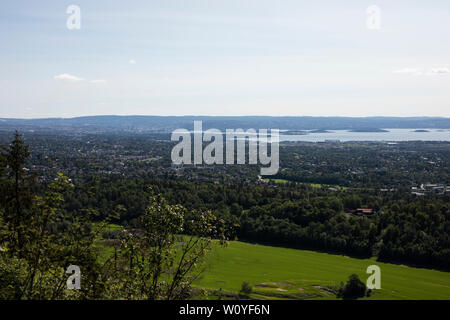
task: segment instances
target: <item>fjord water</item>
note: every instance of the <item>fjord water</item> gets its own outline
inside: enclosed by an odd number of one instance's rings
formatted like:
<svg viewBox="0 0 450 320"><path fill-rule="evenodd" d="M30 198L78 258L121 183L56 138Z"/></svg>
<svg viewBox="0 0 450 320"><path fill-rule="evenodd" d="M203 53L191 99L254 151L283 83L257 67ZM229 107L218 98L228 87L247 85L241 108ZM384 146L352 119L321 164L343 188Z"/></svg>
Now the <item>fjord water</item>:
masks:
<svg viewBox="0 0 450 320"><path fill-rule="evenodd" d="M356 132L345 130L328 130L328 132L322 133L309 132L308 134L296 135L291 135L280 133L280 141L295 141L318 142L322 142L326 140L338 140L342 142L351 141L450 141L450 129L423 129L424 132L419 132L415 130L422 130L420 129L383 129L388 132Z"/></svg>

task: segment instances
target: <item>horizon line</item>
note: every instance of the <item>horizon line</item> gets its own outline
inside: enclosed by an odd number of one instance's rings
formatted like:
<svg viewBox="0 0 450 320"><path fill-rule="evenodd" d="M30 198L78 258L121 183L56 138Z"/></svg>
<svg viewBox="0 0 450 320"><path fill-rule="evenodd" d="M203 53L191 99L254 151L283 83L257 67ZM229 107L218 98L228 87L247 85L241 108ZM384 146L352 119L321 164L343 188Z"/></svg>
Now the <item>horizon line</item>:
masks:
<svg viewBox="0 0 450 320"><path fill-rule="evenodd" d="M87 115L64 117L34 117L30 118L8 117L0 117L1 120L48 120L52 119L67 120L81 118L106 117L159 117L163 118L178 117L192 117L215 118L247 118L251 117L268 118L356 118L396 118L401 119L424 118L450 119L450 117L444 116L387 116L337 116L329 115L322 116L300 115L284 115L280 116L260 115L151 115L133 114L129 115L109 114L100 114L96 115Z"/></svg>

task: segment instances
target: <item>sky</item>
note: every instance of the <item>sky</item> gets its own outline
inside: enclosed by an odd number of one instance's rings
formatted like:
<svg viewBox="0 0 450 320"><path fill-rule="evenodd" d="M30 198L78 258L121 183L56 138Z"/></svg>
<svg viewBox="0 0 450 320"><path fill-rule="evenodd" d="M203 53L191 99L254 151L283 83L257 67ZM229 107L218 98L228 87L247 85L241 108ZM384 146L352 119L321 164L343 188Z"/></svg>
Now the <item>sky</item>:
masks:
<svg viewBox="0 0 450 320"><path fill-rule="evenodd" d="M450 117L450 1L446 0L316 0L144 0L116 1L110 0L30 1L0 1L0 118L19 118L69 117L95 115L237 115L304 116L432 116ZM74 23L73 11L66 12L72 4L80 9L80 28L68 28L67 21Z"/></svg>

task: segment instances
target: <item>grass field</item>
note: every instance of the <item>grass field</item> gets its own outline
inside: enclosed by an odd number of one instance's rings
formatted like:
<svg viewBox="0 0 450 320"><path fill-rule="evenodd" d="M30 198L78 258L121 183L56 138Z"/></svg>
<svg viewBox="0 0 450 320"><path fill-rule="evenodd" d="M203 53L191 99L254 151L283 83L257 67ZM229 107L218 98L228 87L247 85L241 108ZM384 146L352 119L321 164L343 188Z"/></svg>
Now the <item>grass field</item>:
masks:
<svg viewBox="0 0 450 320"><path fill-rule="evenodd" d="M222 292L239 292L243 280L254 286L251 298L290 299L335 299L335 295L327 287L339 285L340 281L346 281L349 275L356 273L364 283L368 276L365 271L369 265L377 264L381 269L381 289L376 291L372 296L363 299L450 299L450 273L383 263L378 262L372 259L358 259L324 253L250 244L232 240L226 248L215 247L209 255L206 265L206 269L201 279L196 282L196 286L216 290L222 289Z"/></svg>
<svg viewBox="0 0 450 320"><path fill-rule="evenodd" d="M313 183L306 183L296 182L299 184L307 185L311 187L312 188L328 188L332 187L337 189L340 190L345 190L349 188L336 185L329 185ZM285 184L293 182L285 179L273 179L267 178L269 179L263 179L263 181L272 182L280 184Z"/></svg>
<svg viewBox="0 0 450 320"><path fill-rule="evenodd" d="M379 266L381 270L381 290L375 290L373 295L363 299L450 299L450 273L434 270L415 268L378 262L374 259L358 259L339 255L245 243L237 241L230 241L226 247L221 247L216 242L207 257L202 276L195 282L195 287L205 289L206 293L198 298L217 299L219 290L222 297L232 299L238 298L238 293L244 280L253 286L253 292L249 297L256 299L336 299L333 289L342 281L346 282L349 276L355 272L364 283L369 276L366 272L367 267L374 264ZM99 260L104 261L114 253L114 248L106 245L104 240L98 239L95 243L99 250ZM109 225L106 230L110 231L121 227L117 225Z"/></svg>

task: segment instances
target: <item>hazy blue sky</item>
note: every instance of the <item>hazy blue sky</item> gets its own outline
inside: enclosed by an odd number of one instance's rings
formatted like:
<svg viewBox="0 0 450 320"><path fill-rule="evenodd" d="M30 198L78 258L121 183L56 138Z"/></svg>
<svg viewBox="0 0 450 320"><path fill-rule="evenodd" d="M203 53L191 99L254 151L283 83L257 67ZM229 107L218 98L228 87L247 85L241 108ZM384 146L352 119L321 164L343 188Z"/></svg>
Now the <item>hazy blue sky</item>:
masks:
<svg viewBox="0 0 450 320"><path fill-rule="evenodd" d="M0 117L64 117L105 114L178 115L330 115L355 116L389 115L400 116L450 116L450 1L446 0L356 0L352 1L320 0L178 0L114 1L110 0L36 1L15 0L0 2ZM381 30L369 30L366 25L366 8L376 4L381 10ZM66 26L68 6L73 4L81 7L81 30L69 30Z"/></svg>

